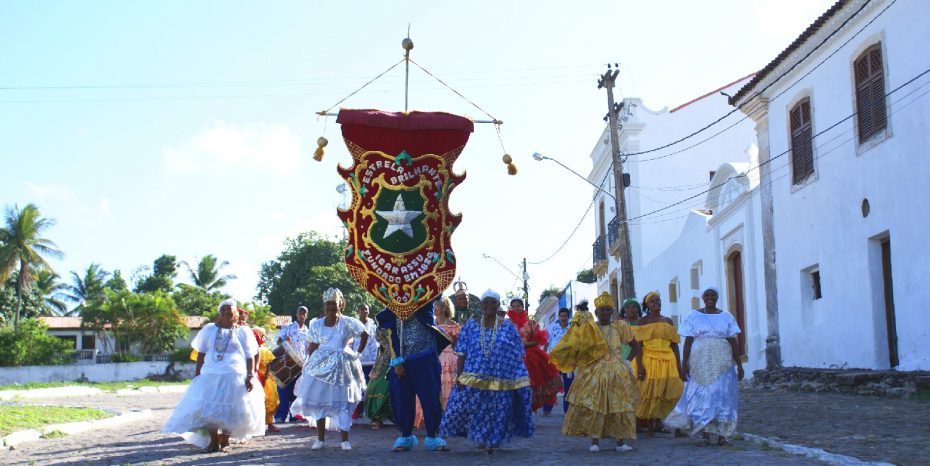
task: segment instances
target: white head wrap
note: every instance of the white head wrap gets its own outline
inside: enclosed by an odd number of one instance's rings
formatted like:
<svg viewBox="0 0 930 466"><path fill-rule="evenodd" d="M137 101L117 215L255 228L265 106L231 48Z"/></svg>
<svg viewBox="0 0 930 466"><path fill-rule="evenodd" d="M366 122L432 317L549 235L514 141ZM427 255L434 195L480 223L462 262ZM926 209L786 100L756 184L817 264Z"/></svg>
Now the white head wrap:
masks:
<svg viewBox="0 0 930 466"><path fill-rule="evenodd" d="M500 295L496 292L491 289L489 289L483 293L481 297L482 301L487 298L492 298L498 301L500 301Z"/></svg>
<svg viewBox="0 0 930 466"><path fill-rule="evenodd" d="M335 302L338 306L345 305L345 299L340 289L331 287L324 292L323 297L323 303L330 302Z"/></svg>
<svg viewBox="0 0 930 466"><path fill-rule="evenodd" d="M231 306L232 311L236 313L237 307L237 301L234 299L229 298L223 301L218 305L217 310L218 314L220 312L223 306L227 305Z"/></svg>
<svg viewBox="0 0 930 466"><path fill-rule="evenodd" d="M719 299L720 295L720 292L718 287L716 286L709 286L711 287L707 287L702 294L703 296L703 293L709 291L713 291L718 297Z"/></svg>

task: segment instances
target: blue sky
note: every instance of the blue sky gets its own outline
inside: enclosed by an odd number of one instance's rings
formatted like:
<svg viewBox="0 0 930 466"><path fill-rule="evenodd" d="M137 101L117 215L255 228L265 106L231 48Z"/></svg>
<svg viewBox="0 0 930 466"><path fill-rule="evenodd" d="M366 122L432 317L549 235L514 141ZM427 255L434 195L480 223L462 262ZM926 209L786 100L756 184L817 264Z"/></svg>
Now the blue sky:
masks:
<svg viewBox="0 0 930 466"><path fill-rule="evenodd" d="M285 238L310 229L339 236L336 163L350 163L334 119L319 120L314 113L328 107L403 57L400 45L409 24L415 45L412 58L501 120L504 145L520 169L518 177L507 177L494 127L479 125L455 167L469 176L450 198L452 209L465 215L453 238L461 275L472 290L516 290L518 282L505 268L481 256L489 253L515 273L523 256L534 262L547 257L567 239L590 202L592 187L551 162L534 162L530 155L537 151L556 158L584 175L591 169L589 154L604 127L605 95L594 82L608 61L621 63L618 97L641 96L650 108L672 107L763 67L832 3L825 0L733 0L729 1L433 2L208 2L157 1L0 2L0 205L34 203L58 224L47 234L67 255L52 264L63 277L96 261L108 270L122 269L126 276L165 252L190 261L209 253L228 261L239 278L226 289L239 299L251 299L260 263L276 257ZM559 255L529 269L531 301L549 284L561 285L591 263L594 218L590 214ZM447 110L482 120L486 116L414 68L411 72L411 110ZM344 103L345 107L403 110L403 70L399 67ZM323 133L331 140L323 163L311 160L316 140Z"/></svg>

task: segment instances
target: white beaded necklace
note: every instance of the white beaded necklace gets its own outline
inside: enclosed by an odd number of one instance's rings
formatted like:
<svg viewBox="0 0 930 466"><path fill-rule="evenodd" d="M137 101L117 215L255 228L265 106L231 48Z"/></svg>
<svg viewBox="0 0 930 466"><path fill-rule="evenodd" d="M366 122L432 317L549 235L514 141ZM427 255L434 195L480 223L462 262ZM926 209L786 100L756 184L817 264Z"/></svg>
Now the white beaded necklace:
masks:
<svg viewBox="0 0 930 466"><path fill-rule="evenodd" d="M234 329L230 328L226 338L223 337L223 333L224 328L220 327L216 327L217 329L214 342L214 360L217 362L222 361L230 343L233 335L233 330ZM222 350L220 347L221 343L224 339L226 341L222 346Z"/></svg>
<svg viewBox="0 0 930 466"><path fill-rule="evenodd" d="M480 339L482 352L485 357L489 356L493 350L496 339L499 321L498 322L499 317L495 312L494 328L493 326L489 345L485 341L485 316L486 315L482 314L480 331Z"/></svg>

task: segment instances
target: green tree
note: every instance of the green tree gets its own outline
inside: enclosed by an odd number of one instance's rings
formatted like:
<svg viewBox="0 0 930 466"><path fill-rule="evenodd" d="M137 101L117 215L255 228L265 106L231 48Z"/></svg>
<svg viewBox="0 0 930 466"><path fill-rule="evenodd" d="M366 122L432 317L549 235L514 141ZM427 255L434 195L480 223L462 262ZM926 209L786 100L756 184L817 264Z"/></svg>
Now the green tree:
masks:
<svg viewBox="0 0 930 466"><path fill-rule="evenodd" d="M106 283L106 288L112 291L127 291L128 287L127 283L122 276L121 271L117 269L112 274L110 278Z"/></svg>
<svg viewBox="0 0 930 466"><path fill-rule="evenodd" d="M199 287L186 284L178 284L176 288L171 295L175 303L182 314L189 315L206 315L212 311L215 311L217 306L224 300L229 298L229 295L218 291L209 292Z"/></svg>
<svg viewBox="0 0 930 466"><path fill-rule="evenodd" d="M46 334L47 326L39 319L24 318L17 330L7 327L0 328L0 366L48 365L65 363L67 360L61 355L72 347L67 341Z"/></svg>
<svg viewBox="0 0 930 466"><path fill-rule="evenodd" d="M588 268L580 271L577 273L576 280L580 282L589 284L597 282L597 277L592 268Z"/></svg>
<svg viewBox="0 0 930 466"><path fill-rule="evenodd" d="M539 304L545 299L550 296L560 297L562 293L562 289L551 284L549 287L542 291L539 297Z"/></svg>
<svg viewBox="0 0 930 466"><path fill-rule="evenodd" d="M60 276L56 273L47 269L41 269L35 272L34 281L34 286L43 297L49 315L53 315L62 316L68 314L68 303L73 299L69 293L70 289L68 285L60 281Z"/></svg>
<svg viewBox="0 0 930 466"><path fill-rule="evenodd" d="M107 281L110 274L102 268L100 264L95 263L91 263L83 273L83 276L75 272L71 272L72 283L69 288L73 301L77 303L78 313L83 307L85 302L89 300L101 298L106 288Z"/></svg>
<svg viewBox="0 0 930 466"><path fill-rule="evenodd" d="M7 209L5 217L5 224L0 237L1 244L0 249L0 282L5 281L11 276L13 272L19 270L16 283L17 305L14 320L14 330L18 328L18 323L23 307L23 295L31 285L33 280L33 269L52 269L43 256L58 258L64 255L51 240L42 237L45 231L54 225L54 220L42 217L37 207L31 203L21 209L17 206Z"/></svg>
<svg viewBox="0 0 930 466"><path fill-rule="evenodd" d="M206 255L198 261L196 269L192 268L185 260L179 263L186 268L194 285L208 292L220 289L226 285L229 281L238 278L233 274L221 275L222 269L229 265L228 261L219 262L215 256L211 255Z"/></svg>
<svg viewBox="0 0 930 466"><path fill-rule="evenodd" d="M4 282L0 283L0 320L7 322L13 322L20 302L17 291L18 276L18 272L14 272L9 279ZM22 294L21 299L22 306L20 318L31 318L47 314L48 310L45 303L44 297L33 282Z"/></svg>
<svg viewBox="0 0 930 466"><path fill-rule="evenodd" d="M179 311L170 295L159 290L152 293L137 293L126 291L117 292L106 290L102 298L89 301L82 316L83 325L104 337L109 331L116 343L116 351L149 354L173 350L177 339L184 337L188 331L185 318Z"/></svg>
<svg viewBox="0 0 930 466"><path fill-rule="evenodd" d="M136 284L135 291L138 293L153 293L160 290L167 293L171 291L174 285L174 280L177 274L177 268L178 264L175 256L167 255L162 255L154 261L151 275L141 277Z"/></svg>
<svg viewBox="0 0 930 466"><path fill-rule="evenodd" d="M381 309L381 305L352 279L345 267L343 257L346 243L342 241L332 241L315 232L301 233L297 238L285 240L284 249L277 259L263 263L260 272L256 299L269 305L276 315L290 315L298 305L308 306L311 316L321 315L323 292L330 287L337 287L343 292L347 301L346 312L351 315L359 304L364 303L369 305L374 313Z"/></svg>

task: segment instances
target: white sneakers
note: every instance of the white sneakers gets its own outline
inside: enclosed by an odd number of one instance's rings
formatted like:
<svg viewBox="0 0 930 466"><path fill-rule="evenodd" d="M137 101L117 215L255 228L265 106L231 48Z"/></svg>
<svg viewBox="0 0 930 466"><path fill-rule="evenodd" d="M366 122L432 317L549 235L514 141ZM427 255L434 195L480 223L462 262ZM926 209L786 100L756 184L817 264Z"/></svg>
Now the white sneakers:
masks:
<svg viewBox="0 0 930 466"><path fill-rule="evenodd" d="M628 452L633 450L633 448L626 444L616 445L615 451L620 452ZM589 448L589 452L598 452L601 450L597 444L592 444Z"/></svg>
<svg viewBox="0 0 930 466"><path fill-rule="evenodd" d="M320 450L324 448L324 442L317 439L313 443L310 450ZM347 441L342 441L340 444L340 448L345 451L352 450L351 442Z"/></svg>

